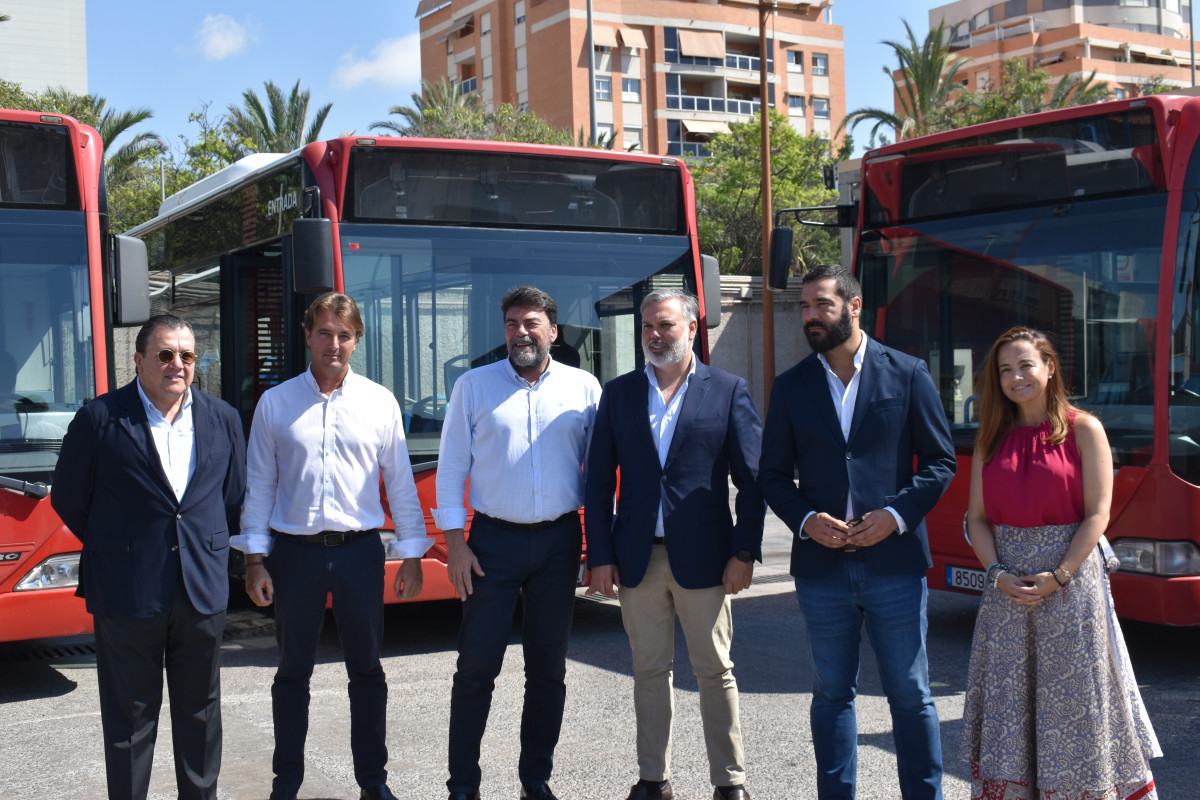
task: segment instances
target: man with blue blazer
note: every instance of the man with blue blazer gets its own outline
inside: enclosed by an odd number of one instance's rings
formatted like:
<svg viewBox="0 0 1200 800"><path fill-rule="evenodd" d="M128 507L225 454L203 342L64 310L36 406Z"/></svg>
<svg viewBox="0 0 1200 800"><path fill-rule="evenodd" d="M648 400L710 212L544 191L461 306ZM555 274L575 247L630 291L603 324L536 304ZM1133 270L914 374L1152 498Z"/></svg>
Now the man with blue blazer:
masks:
<svg viewBox="0 0 1200 800"><path fill-rule="evenodd" d="M820 266L803 276L801 311L805 335L815 352L776 378L766 418L758 480L769 506L795 534L791 562L814 670L810 723L817 765L817 787L820 800L852 799L855 794L857 743L855 707L861 630L865 621L892 716L902 798L941 798L942 765L938 719L929 688L926 648L926 569L932 566L923 519L947 488L957 466L944 408L924 362L871 340L859 327L863 293L853 275L838 266Z"/></svg>
<svg viewBox="0 0 1200 800"><path fill-rule="evenodd" d="M673 795L670 779L674 624L678 613L697 682L715 800L748 800L736 685L730 653L732 626L730 596L750 586L754 560L760 560L765 507L755 482L762 428L745 380L699 362L691 348L698 330L698 298L678 289L652 291L641 303L642 343L647 366L609 381L600 399L587 464L585 523L592 591L618 598L633 653L639 780L632 788L628 800L669 800ZM736 523L729 510L729 477L737 488ZM613 494L619 497L614 519Z"/></svg>
<svg viewBox="0 0 1200 800"><path fill-rule="evenodd" d="M230 532L235 532L245 489L245 442L239 417L229 404L191 387L196 357L194 335L190 324L174 315L153 316L137 334L134 382L97 398L78 411L63 440L51 494L52 507L83 544L78 591L95 621L98 683L109 798L147 797L162 693L162 672L165 665L169 690L178 797L187 800L216 800L222 738L219 693L219 651L228 597L227 568Z"/></svg>

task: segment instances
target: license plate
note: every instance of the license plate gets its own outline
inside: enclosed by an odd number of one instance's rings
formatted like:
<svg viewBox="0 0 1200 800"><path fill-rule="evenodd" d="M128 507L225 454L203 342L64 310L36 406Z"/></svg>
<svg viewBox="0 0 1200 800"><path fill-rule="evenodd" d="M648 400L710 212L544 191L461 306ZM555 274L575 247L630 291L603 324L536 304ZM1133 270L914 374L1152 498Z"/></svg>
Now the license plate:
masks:
<svg viewBox="0 0 1200 800"><path fill-rule="evenodd" d="M985 581L986 575L984 570L951 565L946 565L946 588L982 593L985 588Z"/></svg>

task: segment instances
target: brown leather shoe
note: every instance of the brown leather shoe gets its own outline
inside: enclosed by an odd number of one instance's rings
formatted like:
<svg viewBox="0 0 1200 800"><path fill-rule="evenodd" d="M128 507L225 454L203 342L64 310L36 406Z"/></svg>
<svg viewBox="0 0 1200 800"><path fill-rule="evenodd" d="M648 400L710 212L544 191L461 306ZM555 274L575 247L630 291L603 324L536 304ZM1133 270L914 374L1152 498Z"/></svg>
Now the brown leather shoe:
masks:
<svg viewBox="0 0 1200 800"><path fill-rule="evenodd" d="M674 796L673 789L669 780L657 781L649 781L641 778L632 788L627 800L671 800Z"/></svg>
<svg viewBox="0 0 1200 800"><path fill-rule="evenodd" d="M735 786L719 786L715 787L714 800L750 800L750 795L743 785L737 785Z"/></svg>

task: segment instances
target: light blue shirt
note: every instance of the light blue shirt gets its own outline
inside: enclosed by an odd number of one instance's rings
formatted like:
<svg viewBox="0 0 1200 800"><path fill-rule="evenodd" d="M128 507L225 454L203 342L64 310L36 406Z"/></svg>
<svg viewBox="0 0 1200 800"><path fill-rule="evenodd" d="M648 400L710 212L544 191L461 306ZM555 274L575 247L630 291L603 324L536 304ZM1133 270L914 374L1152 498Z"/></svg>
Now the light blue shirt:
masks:
<svg viewBox="0 0 1200 800"><path fill-rule="evenodd" d="M658 455L661 467L665 466L666 461L684 399L691 380L696 371L696 359L692 356L688 374L669 404L665 403L653 364L647 363L645 369L650 384L648 392L648 403L650 427L656 442ZM665 536L662 505L660 498L655 533L656 538Z"/></svg>
<svg viewBox="0 0 1200 800"><path fill-rule="evenodd" d="M846 385L832 369L823 353L818 354L818 358L825 370L829 388L844 440L848 441L858 395L868 339L866 333L861 333L861 342L853 357L854 374ZM889 511L897 522L899 533L904 534L907 530L906 524L902 517L889 506L884 509ZM850 492L847 492L846 521L853 519L855 514ZM804 524L815 512L809 512L801 523L799 535L803 539L809 538L803 531Z"/></svg>
<svg viewBox="0 0 1200 800"><path fill-rule="evenodd" d="M602 387L589 372L551 361L547 369L532 386L518 374L508 359L468 371L456 381L447 408L440 447L436 486L437 508L432 510L435 523L442 531L465 528L466 520L464 495L469 477L469 507L490 517L522 524L553 520L583 506L585 450Z"/></svg>
<svg viewBox="0 0 1200 800"><path fill-rule="evenodd" d="M192 398L190 388L186 391L178 418L172 424L147 397L139 380L136 380L137 390L145 408L152 438L162 466L177 500L181 500L196 467L196 455L192 408Z"/></svg>
<svg viewBox="0 0 1200 800"><path fill-rule="evenodd" d="M270 554L274 541L271 531L303 536L324 531L357 531L381 527L386 522L380 494L381 479L385 487L396 534L387 551L392 558L422 557L434 541L428 538L405 440L401 413L396 399L388 389L350 370L340 387L323 395L309 368L301 374L266 391L257 405L247 448L247 489L241 517L241 533L229 539L232 546L244 552Z"/></svg>

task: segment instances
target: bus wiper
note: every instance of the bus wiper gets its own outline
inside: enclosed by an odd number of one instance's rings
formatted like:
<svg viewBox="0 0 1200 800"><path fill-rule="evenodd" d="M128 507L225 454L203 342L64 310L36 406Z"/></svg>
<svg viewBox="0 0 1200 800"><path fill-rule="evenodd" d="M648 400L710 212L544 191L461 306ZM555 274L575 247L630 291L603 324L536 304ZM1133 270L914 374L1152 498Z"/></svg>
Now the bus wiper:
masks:
<svg viewBox="0 0 1200 800"><path fill-rule="evenodd" d="M10 489L38 499L45 498L49 493L49 488L46 484L38 482L32 483L3 476L0 476L0 487Z"/></svg>

